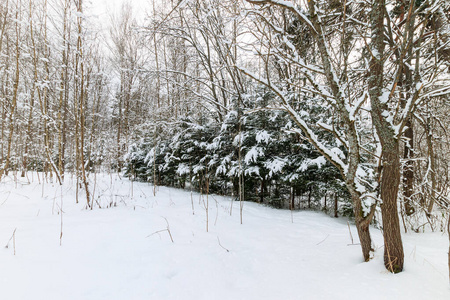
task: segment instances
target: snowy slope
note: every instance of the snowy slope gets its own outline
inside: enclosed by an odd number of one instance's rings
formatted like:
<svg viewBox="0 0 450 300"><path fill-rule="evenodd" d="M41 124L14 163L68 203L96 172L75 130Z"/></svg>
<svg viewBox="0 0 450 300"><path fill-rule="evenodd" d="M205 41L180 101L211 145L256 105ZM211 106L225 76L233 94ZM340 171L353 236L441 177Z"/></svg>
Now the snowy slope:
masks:
<svg viewBox="0 0 450 300"><path fill-rule="evenodd" d="M231 201L227 197L209 196L209 232L206 232L206 217L204 205L199 194L193 194L194 214L192 209L191 192L161 187L153 197L153 186L143 183L133 183L106 175L91 179L91 190L95 186L95 198L102 207L112 204L111 208L85 210L83 196L80 192L80 204L75 204L75 185L69 177L64 186L37 183L36 173L30 185L22 178L16 185L11 178L0 183L0 291L0 299L46 299L196 299L352 299L361 297L367 299L450 299L447 265L448 237L439 233L404 235L405 251L405 271L395 275L388 273L382 263L382 239L379 231L372 229L372 234L378 249L373 260L363 263L360 247L351 244L346 220L332 218L317 212L277 210L252 203L244 203L243 226L239 220L239 203L234 203L230 217ZM4 248L15 229L15 255L12 239L8 248ZM63 239L60 247L61 216L60 211L62 201ZM174 242L172 243L167 230L167 222ZM357 239L355 227L351 226L353 237Z"/></svg>

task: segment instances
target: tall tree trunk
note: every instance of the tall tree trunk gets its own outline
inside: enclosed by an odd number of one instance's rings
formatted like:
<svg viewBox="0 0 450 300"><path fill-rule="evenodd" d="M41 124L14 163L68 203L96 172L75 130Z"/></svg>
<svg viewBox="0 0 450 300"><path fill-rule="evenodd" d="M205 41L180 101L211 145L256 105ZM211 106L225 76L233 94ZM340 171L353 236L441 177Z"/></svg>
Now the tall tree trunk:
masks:
<svg viewBox="0 0 450 300"><path fill-rule="evenodd" d="M161 118L161 109L160 111L161 105L161 83L160 81L161 77L159 64L158 51L158 46L156 32L156 28L155 31L153 35L154 51L155 55L155 62L157 78L156 90L157 106L158 111L159 115L159 118ZM153 10L153 16L156 22L156 13L155 0L152 0Z"/></svg>
<svg viewBox="0 0 450 300"><path fill-rule="evenodd" d="M396 273L402 271L403 267L404 257L397 206L397 199L400 181L400 159L399 143L391 123L387 120L385 112L388 110L387 101L381 101L384 86L384 52L385 44L384 31L385 33L384 22L385 19L384 12L385 1L381 0L375 0L373 4L370 16L371 28L371 47L372 57L370 63L368 85L372 109L371 110L372 119L378 136L380 140L382 149L382 164L380 194L382 201L381 207L383 223L384 249L384 263L386 268L390 271Z"/></svg>
<svg viewBox="0 0 450 300"><path fill-rule="evenodd" d="M311 201L312 191L312 187L310 184L309 188L308 199L308 209L311 209Z"/></svg>
<svg viewBox="0 0 450 300"><path fill-rule="evenodd" d="M68 91L67 83L68 79L68 50L68 44L66 40L68 28L67 27L67 22L69 5L70 1L65 0L64 7L63 17L62 44L62 66L60 72L60 92L59 97L58 120L58 167L59 173L61 177L61 181L64 181L64 165L65 157L64 159L65 128L66 116L65 112L67 108L66 95Z"/></svg>
<svg viewBox="0 0 450 300"><path fill-rule="evenodd" d="M5 134L5 130L6 124L5 125L6 115L6 109L5 105L2 105L2 111L1 115L2 119L1 124L1 154L1 159L0 164L1 162L1 168L5 167L4 166L4 142L3 144ZM3 15L2 25L0 35L0 54L2 53L3 45L3 38L6 34L5 33L7 21L8 13L9 1L7 0L4 9L2 6L2 11L1 11ZM7 71L8 67L6 65L5 67L5 71ZM4 93L4 98L6 98L6 90ZM7 51L9 52L8 50L9 48L7 42ZM5 73L8 74L8 72ZM7 82L7 80L4 81ZM1 175L0 178L1 180Z"/></svg>
<svg viewBox="0 0 450 300"><path fill-rule="evenodd" d="M33 140L32 128L33 122L33 111L35 98L36 82L37 81L33 81L32 86L30 93L30 100L29 104L30 108L29 109L27 125L24 151L22 165L22 170L21 177L25 177L26 173L28 169L28 163L29 149L32 144ZM29 9L30 29L30 33L33 33L32 12L32 0L29 0Z"/></svg>
<svg viewBox="0 0 450 300"><path fill-rule="evenodd" d="M405 131L404 136L408 139L405 143L404 148L404 156L403 156L406 161L403 170L403 191L405 211L406 215L411 216L415 211L414 207L412 204L412 198L413 193L414 185L413 187L414 179L414 162L412 161L413 155L413 143L414 133L411 118L409 118L406 123L407 128Z"/></svg>
<svg viewBox="0 0 450 300"><path fill-rule="evenodd" d="M86 196L87 206L92 208L92 204L90 200L90 196L87 179L85 167L84 147L85 137L85 116L86 114L84 106L85 98L85 91L84 87L85 83L84 64L84 58L82 42L81 38L82 30L82 20L80 16L78 19L78 43L79 47L78 49L80 57L80 75L81 79L80 88L80 97L79 101L80 109L79 107L80 119L80 149L79 147L80 155L80 162L82 179L85 189ZM82 4L82 0L79 0L78 12L83 14Z"/></svg>
<svg viewBox="0 0 450 300"><path fill-rule="evenodd" d="M335 193L334 206L334 217L337 218L338 218L338 197L337 193Z"/></svg>
<svg viewBox="0 0 450 300"><path fill-rule="evenodd" d="M406 216L414 215L415 209L412 202L414 176L414 164L412 160L414 154L413 150L414 142L414 133L412 120L410 116L406 121L406 129L403 136L407 139L404 143L404 152L403 157L405 161L402 172L403 172L403 199ZM399 93L402 109L405 109L406 99L411 97L411 92L414 88L413 87L414 82L413 81L412 71L409 66L412 66L413 50L411 46L408 50L408 54L406 58L403 57L403 53L399 51L396 51L398 60L404 60L405 62L401 67L401 76L398 83L398 87L400 88L400 93ZM400 7L400 12L399 22L405 22L404 18L410 4L409 5L406 0ZM407 33L410 37L414 35L414 23L411 24L410 13L407 20L408 25L404 26L407 28Z"/></svg>
<svg viewBox="0 0 450 300"><path fill-rule="evenodd" d="M436 178L436 161L434 147L432 132L430 123L432 121L428 117L426 127L426 136L428 152L428 161L427 166L430 171L430 176L431 184L430 193L429 191L430 200L426 208L426 212L429 216L433 209L436 199L436 189L437 185Z"/></svg>

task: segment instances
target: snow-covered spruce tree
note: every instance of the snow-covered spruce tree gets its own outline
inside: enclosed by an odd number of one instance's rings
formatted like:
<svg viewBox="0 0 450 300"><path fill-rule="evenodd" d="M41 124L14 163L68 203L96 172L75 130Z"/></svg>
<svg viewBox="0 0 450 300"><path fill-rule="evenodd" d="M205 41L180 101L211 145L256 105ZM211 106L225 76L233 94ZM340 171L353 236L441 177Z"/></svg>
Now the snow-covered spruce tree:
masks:
<svg viewBox="0 0 450 300"><path fill-rule="evenodd" d="M291 121L282 129L286 132L291 132L285 146L289 151L285 157L286 164L283 170L283 179L287 184L293 188L291 198L292 202L290 206L294 206L295 195L307 195L307 207L311 209L312 201L321 201L330 190L335 194L346 195L345 191L342 191L342 185L343 181L338 169L316 150L314 146L309 142L303 133L295 130L295 126ZM286 96L292 107L301 112L303 120L310 124L320 124L322 119L332 118L332 113L324 106L316 104L321 102L313 97L303 95L294 89L288 86L286 88L287 93ZM346 149L339 140L335 139L331 132L320 130L320 127L311 127L314 132L329 148L333 148L336 153L341 156L345 156ZM283 111L278 113L283 115L285 119L291 120L287 112ZM352 215L354 214L346 211L344 215ZM346 204L350 201L343 199ZM333 189L326 187L333 186Z"/></svg>
<svg viewBox="0 0 450 300"><path fill-rule="evenodd" d="M202 117L198 120L192 120L191 118L187 118L182 121L181 129L179 133L174 136L172 144L173 154L174 159L177 161L177 168L176 172L179 177L180 185L182 187L188 182L193 185L196 189L202 192L206 191L206 178L210 178L210 166L211 154L208 150L209 146L214 137L216 127L213 121L205 117Z"/></svg>
<svg viewBox="0 0 450 300"><path fill-rule="evenodd" d="M278 138L276 133L270 125L271 112L262 110L270 100L272 93L257 88L254 95L246 95L242 104L244 110L250 112L242 116L241 123L241 142L240 140L244 181L245 199L256 202L264 202L264 195L267 189L270 185L269 170L266 166L267 161L274 157L279 156L281 153L276 152Z"/></svg>
<svg viewBox="0 0 450 300"><path fill-rule="evenodd" d="M292 197L291 187L297 191L308 190L310 185L318 199L324 192L314 188L321 185L320 181L331 173L330 177L336 178L336 169L324 160L319 158L320 154L314 152L304 138L296 132L291 131L292 127L286 112L270 109L276 95L266 87L258 85L251 94L244 95L242 103L236 98L232 99L229 113L225 116L221 129L208 147L211 157L209 168L214 176L211 184L215 183L223 187L230 183L232 187L232 194L237 196L239 188L239 173L244 175L244 186L245 200L254 201L284 208ZM239 162L239 148L241 152L241 162Z"/></svg>
<svg viewBox="0 0 450 300"><path fill-rule="evenodd" d="M139 130L140 139L129 146L126 154L124 157L125 175L132 179L152 182L155 187L159 185L170 185L172 181L168 179L174 178L175 171L171 157L172 150L170 146L173 136L168 133L173 133L177 129L174 127L167 128L156 122L142 124ZM115 154L114 149L112 149Z"/></svg>
<svg viewBox="0 0 450 300"><path fill-rule="evenodd" d="M289 154L290 145L292 141L292 137L290 133L285 130L279 130L285 127L288 121L283 113L275 110L267 109L274 100L274 95L272 91L266 87L262 86L258 86L253 95L247 98L245 102L247 113L245 119L245 124L246 140L244 144L244 150L245 174L247 179L249 174L254 173L253 187L246 187L246 191L258 195L258 202L267 203L276 207L283 207L290 196L289 184L286 185L283 181L284 167L290 159Z"/></svg>
<svg viewBox="0 0 450 300"><path fill-rule="evenodd" d="M147 181L149 178L149 169L151 170L146 162L146 156L155 148L152 148L152 142L147 138L142 138L140 141L129 146L128 153L124 156L125 166L125 173L124 175L128 177L132 180Z"/></svg>
<svg viewBox="0 0 450 300"><path fill-rule="evenodd" d="M209 167L218 190L225 194L238 195L238 184L239 170L240 170L238 158L239 142L240 116L243 114L238 112L237 99L238 98L234 97L229 101L231 102L228 113L224 116L223 120L215 136L209 145L208 150L211 154L211 159L209 163Z"/></svg>

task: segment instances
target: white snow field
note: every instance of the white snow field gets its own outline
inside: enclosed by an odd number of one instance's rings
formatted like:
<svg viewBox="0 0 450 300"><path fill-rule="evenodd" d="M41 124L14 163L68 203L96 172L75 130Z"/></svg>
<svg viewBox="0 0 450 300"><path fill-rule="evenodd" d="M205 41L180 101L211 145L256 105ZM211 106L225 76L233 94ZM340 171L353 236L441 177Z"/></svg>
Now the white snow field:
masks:
<svg viewBox="0 0 450 300"><path fill-rule="evenodd" d="M242 226L239 215L239 202L234 203L230 217L231 200L227 197L209 196L209 232L206 232L206 211L198 193L193 193L194 214L189 191L160 187L154 197L152 185L134 182L108 175L91 175L90 187L102 209L85 210L84 194L80 193L80 204L75 203L75 184L68 174L64 187L49 183L39 184L36 174L29 173L30 184L25 178L4 178L0 185L0 299L10 300L123 299L196 299L275 299L450 299L447 264L448 236L442 233L404 234L405 260L405 271L394 276L384 269L382 257L383 252L381 233L372 227L372 235L377 248L374 259L367 263L362 262L360 246L351 244L346 218L335 219L318 212L278 210L253 203L244 203ZM63 236L60 246L61 219L61 204ZM351 225L353 236L357 241L356 229ZM169 223L173 243L167 229Z"/></svg>

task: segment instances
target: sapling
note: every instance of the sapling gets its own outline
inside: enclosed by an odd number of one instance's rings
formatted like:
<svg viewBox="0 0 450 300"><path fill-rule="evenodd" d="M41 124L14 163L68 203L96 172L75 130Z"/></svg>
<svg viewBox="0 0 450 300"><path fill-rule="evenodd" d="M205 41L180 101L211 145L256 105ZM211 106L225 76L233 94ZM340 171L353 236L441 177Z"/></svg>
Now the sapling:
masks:
<svg viewBox="0 0 450 300"><path fill-rule="evenodd" d="M214 226L216 226L218 218L218 213L219 209L218 204L217 198L216 200L213 196L214 201L215 199L216 207L216 214Z"/></svg>
<svg viewBox="0 0 450 300"><path fill-rule="evenodd" d="M209 221L209 177L207 174L206 183L206 230L208 233Z"/></svg>
<svg viewBox="0 0 450 300"><path fill-rule="evenodd" d="M191 188L190 195L191 199L192 213L194 215L195 215L194 206L193 197L192 186Z"/></svg>

